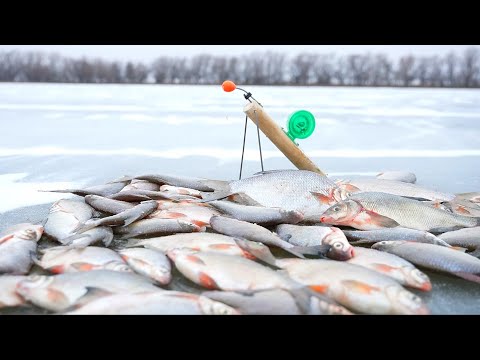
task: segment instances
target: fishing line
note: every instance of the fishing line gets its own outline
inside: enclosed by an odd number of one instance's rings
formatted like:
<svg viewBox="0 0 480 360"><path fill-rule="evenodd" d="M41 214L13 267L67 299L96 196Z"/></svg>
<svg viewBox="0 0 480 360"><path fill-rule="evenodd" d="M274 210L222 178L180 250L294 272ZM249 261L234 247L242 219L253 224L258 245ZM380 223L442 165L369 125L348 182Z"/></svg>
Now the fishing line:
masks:
<svg viewBox="0 0 480 360"><path fill-rule="evenodd" d="M245 120L245 124L243 142L242 152L241 159L239 175L239 180L241 180L242 174L244 157L246 138L247 129L248 121L248 117L246 114ZM255 116L256 117L257 135L259 150L261 166L261 171L264 172L263 156L262 152L260 134L258 123L258 114L256 110L254 110ZM252 98L256 101L253 97ZM244 96L247 97L247 95Z"/></svg>

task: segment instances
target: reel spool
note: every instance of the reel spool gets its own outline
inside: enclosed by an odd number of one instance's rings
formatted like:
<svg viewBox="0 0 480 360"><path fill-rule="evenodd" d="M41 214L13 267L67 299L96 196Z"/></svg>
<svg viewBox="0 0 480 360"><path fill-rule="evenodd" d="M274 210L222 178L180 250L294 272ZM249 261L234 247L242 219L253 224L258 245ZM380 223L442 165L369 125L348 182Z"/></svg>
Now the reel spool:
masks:
<svg viewBox="0 0 480 360"><path fill-rule="evenodd" d="M315 119L312 113L308 111L304 110L300 110L290 115L289 120L288 118L287 123L288 133L283 129L287 136L298 146L298 143L295 142L296 139L305 139L311 136L315 129Z"/></svg>

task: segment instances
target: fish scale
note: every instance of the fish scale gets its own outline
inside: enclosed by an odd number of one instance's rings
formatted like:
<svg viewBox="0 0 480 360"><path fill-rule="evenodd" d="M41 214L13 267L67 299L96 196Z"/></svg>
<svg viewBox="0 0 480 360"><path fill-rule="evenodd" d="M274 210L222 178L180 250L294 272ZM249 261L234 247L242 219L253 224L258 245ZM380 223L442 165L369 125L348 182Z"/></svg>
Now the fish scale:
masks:
<svg viewBox="0 0 480 360"><path fill-rule="evenodd" d="M461 226L462 227L473 227L477 225L478 219L450 213L437 209L431 207L418 201L394 195L377 192L353 194L349 199L359 201L365 209L370 210L394 220L404 227L420 230L424 230L428 231L436 228Z"/></svg>

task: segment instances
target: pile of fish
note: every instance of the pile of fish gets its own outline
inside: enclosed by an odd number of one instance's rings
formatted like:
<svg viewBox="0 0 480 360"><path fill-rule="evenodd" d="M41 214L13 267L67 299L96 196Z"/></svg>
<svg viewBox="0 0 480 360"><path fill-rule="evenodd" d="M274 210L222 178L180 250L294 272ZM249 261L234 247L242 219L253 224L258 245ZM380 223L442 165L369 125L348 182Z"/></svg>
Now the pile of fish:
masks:
<svg viewBox="0 0 480 360"><path fill-rule="evenodd" d="M76 195L54 202L43 225L17 224L0 234L0 308L33 307L54 314L337 314L430 314L429 310L419 294L430 291L433 285L422 269L444 272L480 284L480 197L478 193L458 194L443 193L416 185L416 175L409 173L383 173L376 177L347 181L301 170L275 170L259 173L239 181L226 181L165 175L126 176L103 185L79 189L55 190ZM182 279L185 291L171 286L175 279Z"/></svg>

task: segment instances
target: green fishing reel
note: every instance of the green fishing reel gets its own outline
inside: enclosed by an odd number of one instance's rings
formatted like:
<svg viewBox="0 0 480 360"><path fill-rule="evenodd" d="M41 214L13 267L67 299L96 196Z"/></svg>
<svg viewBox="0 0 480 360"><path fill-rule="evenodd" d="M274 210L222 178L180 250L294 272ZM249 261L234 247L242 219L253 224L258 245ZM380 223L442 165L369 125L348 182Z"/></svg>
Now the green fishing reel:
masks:
<svg viewBox="0 0 480 360"><path fill-rule="evenodd" d="M288 133L283 129L287 136L298 146L298 144L294 141L297 139L305 139L312 135L315 129L315 119L312 113L305 110L297 111L290 116L287 122Z"/></svg>

